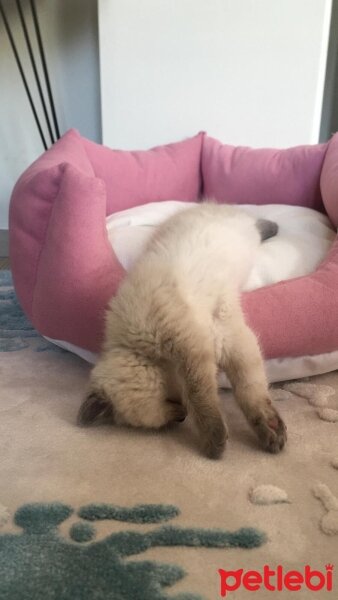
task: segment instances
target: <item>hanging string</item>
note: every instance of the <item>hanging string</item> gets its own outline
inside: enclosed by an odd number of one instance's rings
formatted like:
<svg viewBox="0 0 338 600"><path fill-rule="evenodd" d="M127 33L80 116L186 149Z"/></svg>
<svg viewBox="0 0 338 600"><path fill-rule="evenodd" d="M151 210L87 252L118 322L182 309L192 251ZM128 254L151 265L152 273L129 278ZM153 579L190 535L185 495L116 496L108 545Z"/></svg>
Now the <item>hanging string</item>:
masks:
<svg viewBox="0 0 338 600"><path fill-rule="evenodd" d="M56 136L58 140L60 137L59 128L56 114L52 92L50 83L45 55L42 41L35 3L35 0L30 0L30 2L35 30L39 49L47 90L53 119Z"/></svg>
<svg viewBox="0 0 338 600"><path fill-rule="evenodd" d="M40 122L34 104L24 72L19 56L17 49L6 15L5 11L3 7L2 0L0 0L0 13L3 20L6 32L19 70L25 89L28 98L39 133L45 150L47 150L47 145Z"/></svg>
<svg viewBox="0 0 338 600"><path fill-rule="evenodd" d="M35 60L26 24L20 0L16 0L16 3L22 27L28 51L37 86L47 125L52 145L55 140L50 121L40 81L40 79Z"/></svg>

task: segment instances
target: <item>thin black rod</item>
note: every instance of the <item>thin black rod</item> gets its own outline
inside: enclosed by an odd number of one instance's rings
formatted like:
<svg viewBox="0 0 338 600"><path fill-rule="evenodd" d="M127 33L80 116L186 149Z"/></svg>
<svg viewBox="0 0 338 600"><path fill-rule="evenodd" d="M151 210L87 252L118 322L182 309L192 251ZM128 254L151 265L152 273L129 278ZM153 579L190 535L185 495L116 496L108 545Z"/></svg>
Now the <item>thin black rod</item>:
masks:
<svg viewBox="0 0 338 600"><path fill-rule="evenodd" d="M55 140L50 121L43 92L40 81L39 75L35 61L34 55L28 32L20 0L16 0L16 3L22 27L28 51L39 94L49 133L52 145Z"/></svg>
<svg viewBox="0 0 338 600"><path fill-rule="evenodd" d="M35 29L41 58L42 65L44 73L46 84L50 105L57 139L61 138L60 137L58 123L55 108L51 87L48 72L46 60L42 41L35 4L35 0L30 0L30 2L33 19Z"/></svg>
<svg viewBox="0 0 338 600"><path fill-rule="evenodd" d="M27 95L40 135L45 150L47 150L47 145L34 104L27 82L24 72L12 34L1 0L0 1L0 11L4 24L13 52L16 61Z"/></svg>

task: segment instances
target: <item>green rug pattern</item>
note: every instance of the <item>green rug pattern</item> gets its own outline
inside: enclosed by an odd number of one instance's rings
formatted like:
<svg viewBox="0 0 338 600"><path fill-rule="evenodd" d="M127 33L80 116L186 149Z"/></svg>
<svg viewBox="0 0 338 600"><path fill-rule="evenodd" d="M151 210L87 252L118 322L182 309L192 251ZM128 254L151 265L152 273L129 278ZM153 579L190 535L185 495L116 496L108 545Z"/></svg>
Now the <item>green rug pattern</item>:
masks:
<svg viewBox="0 0 338 600"><path fill-rule="evenodd" d="M70 540L61 537L57 528L75 512L70 506L60 503L36 503L23 505L14 514L14 523L22 529L21 533L0 533L0 598L6 600L106 600L202 600L201 596L194 594L167 595L164 590L185 576L184 569L174 564L165 564L147 560L127 561L126 557L140 554L152 547L167 546L178 546L224 548L236 547L243 548L253 548L262 545L266 540L265 534L253 528L243 528L232 532L219 529L184 528L167 525L162 525L144 532L122 530L95 542L95 528L91 523L104 519L131 522L137 524L156 524L170 520L179 514L179 509L170 505L139 505L132 508L127 508L104 504L85 505L76 512L80 520L70 527Z"/></svg>

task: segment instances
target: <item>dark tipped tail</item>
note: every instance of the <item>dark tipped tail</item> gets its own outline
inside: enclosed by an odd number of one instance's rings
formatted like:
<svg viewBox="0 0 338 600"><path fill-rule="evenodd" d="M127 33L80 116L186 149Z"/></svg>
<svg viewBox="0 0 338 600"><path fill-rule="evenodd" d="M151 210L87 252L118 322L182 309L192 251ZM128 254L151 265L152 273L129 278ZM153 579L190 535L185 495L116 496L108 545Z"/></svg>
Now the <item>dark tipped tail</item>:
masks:
<svg viewBox="0 0 338 600"><path fill-rule="evenodd" d="M269 220L262 219L258 219L256 222L256 226L260 234L262 242L273 237L277 235L279 228L277 223Z"/></svg>

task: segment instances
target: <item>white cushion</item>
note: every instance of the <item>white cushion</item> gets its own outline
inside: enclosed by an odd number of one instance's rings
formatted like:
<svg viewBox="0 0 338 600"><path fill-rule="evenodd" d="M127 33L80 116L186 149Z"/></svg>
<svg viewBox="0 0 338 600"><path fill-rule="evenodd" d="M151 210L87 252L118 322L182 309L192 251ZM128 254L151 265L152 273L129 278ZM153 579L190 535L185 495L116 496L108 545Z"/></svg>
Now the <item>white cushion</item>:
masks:
<svg viewBox="0 0 338 600"><path fill-rule="evenodd" d="M279 227L278 235L264 242L260 247L258 257L244 289L251 290L284 280L309 274L314 271L327 254L335 237L335 233L327 216L308 208L285 205L272 205L241 205L241 208L259 218L269 219L278 223ZM150 237L158 225L173 214L192 205L192 203L172 201L147 204L116 213L108 217L106 223L109 240L120 263L128 272L141 253Z"/></svg>

